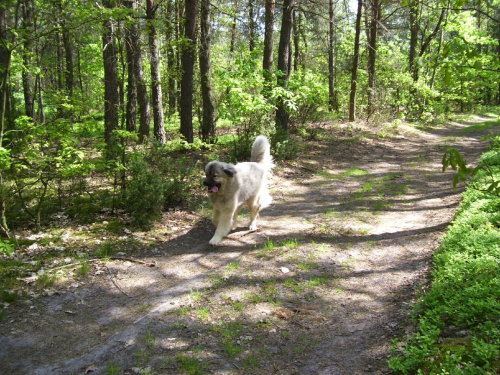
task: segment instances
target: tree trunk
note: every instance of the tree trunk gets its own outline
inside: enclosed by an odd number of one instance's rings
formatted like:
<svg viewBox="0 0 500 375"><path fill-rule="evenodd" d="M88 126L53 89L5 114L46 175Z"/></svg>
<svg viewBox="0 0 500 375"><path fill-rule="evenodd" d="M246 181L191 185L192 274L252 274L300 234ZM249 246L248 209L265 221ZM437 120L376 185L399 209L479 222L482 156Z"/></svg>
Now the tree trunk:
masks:
<svg viewBox="0 0 500 375"><path fill-rule="evenodd" d="M8 80L10 69L11 52L8 47L6 15L6 10L7 6L0 6L0 146L3 146L3 136L5 128L5 124L7 103L7 94ZM0 171L0 232L8 238L10 238L10 234L5 215L6 210L5 195L6 192L4 186L2 171Z"/></svg>
<svg viewBox="0 0 500 375"><path fill-rule="evenodd" d="M288 83L290 71L291 36L293 27L293 16L294 0L284 0L282 15L282 23L280 35L280 39L278 52L277 81L278 86L286 88ZM286 108L286 104L281 96L278 99L276 115L276 124L277 128L287 131L289 127L289 114Z"/></svg>
<svg viewBox="0 0 500 375"><path fill-rule="evenodd" d="M22 33L24 41L23 44L23 62L24 68L22 72L22 78L24 94L25 115L34 119L35 117L35 103L33 86L34 88L34 81L31 73L32 65L32 61L31 57L33 53L33 45L32 40L34 29L32 16L33 10L33 0L25 0L22 4L23 18L22 25L23 29Z"/></svg>
<svg viewBox="0 0 500 375"><path fill-rule="evenodd" d="M358 72L359 54L360 44L361 22L361 17L363 2L363 0L358 0L358 4L356 22L354 52L352 69L351 74L351 87L350 91L349 114L349 122L355 121L356 113L356 100L357 86Z"/></svg>
<svg viewBox="0 0 500 375"><path fill-rule="evenodd" d="M328 78L329 86L329 111L338 111L338 99L336 87L335 53L335 34L334 21L335 23L334 14L334 0L329 0L329 48L328 52L329 60L329 74Z"/></svg>
<svg viewBox="0 0 500 375"><path fill-rule="evenodd" d="M184 36L186 41L182 53L182 71L180 113L181 125L180 130L186 141L189 143L193 143L193 126L192 119L193 97L194 56L196 41L195 37L196 13L197 4L196 0L185 0L185 29Z"/></svg>
<svg viewBox="0 0 500 375"><path fill-rule="evenodd" d="M376 92L376 58L378 31L378 26L380 21L381 11L381 5L380 0L372 0L371 9L371 18L369 27L368 50L368 118L372 115L375 110Z"/></svg>
<svg viewBox="0 0 500 375"><path fill-rule="evenodd" d="M422 35L422 41L419 54L419 58L423 57L428 48L429 48L430 44L436 37L437 36L442 24L446 17L445 17L447 13L447 8L443 7L441 10L440 16L438 21L433 31L425 38ZM418 79L418 74L417 77Z"/></svg>
<svg viewBox="0 0 500 375"><path fill-rule="evenodd" d="M7 108L8 86L8 81L10 73L11 53L10 49L8 48L9 42L7 36L6 7L1 6L0 9L0 146L2 146L3 134L4 134Z"/></svg>
<svg viewBox="0 0 500 375"><path fill-rule="evenodd" d="M139 140L141 143L148 139L150 135L150 124L151 120L150 107L147 86L144 79L143 74L141 55L140 50L135 50L134 55L134 67L137 71L135 73L137 81L137 97L139 108Z"/></svg>
<svg viewBox="0 0 500 375"><path fill-rule="evenodd" d="M112 132L116 129L118 129L119 119L120 97L118 77L117 66L117 59L115 37L115 21L110 18L103 21L103 51L105 95L104 100L105 111L104 112L105 140L107 145L108 157L112 157L113 151ZM104 0L103 5L110 9L114 8L116 4L114 0Z"/></svg>
<svg viewBox="0 0 500 375"><path fill-rule="evenodd" d="M57 81L57 87L59 91L64 91L64 77L63 79L64 73L64 50L62 38L61 27L62 23L60 19L61 15L59 14L56 21L57 25L56 37L57 61L57 67L56 71ZM61 111L61 107L57 110ZM103 0L103 5L105 1Z"/></svg>
<svg viewBox="0 0 500 375"><path fill-rule="evenodd" d="M203 115L201 127L201 133L203 141L207 141L215 137L215 108L213 92L211 81L211 72L210 49L211 36L210 21L210 0L201 0L200 5L200 10L201 14L200 21L200 52L199 56L201 80L201 87L203 106Z"/></svg>
<svg viewBox="0 0 500 375"><path fill-rule="evenodd" d="M293 29L294 51L294 61L293 66L295 71L301 69L304 71L306 70L304 57L307 53L307 42L305 30L305 25L303 24L303 20L304 16L302 11L294 11L294 25ZM301 44L301 39L302 41L302 47Z"/></svg>
<svg viewBox="0 0 500 375"><path fill-rule="evenodd" d="M238 4L238 0L234 0L233 19L232 18L230 45L230 51L231 55L235 50L235 48L237 29L237 24Z"/></svg>
<svg viewBox="0 0 500 375"><path fill-rule="evenodd" d="M414 82L418 81L418 72L417 53L417 49L419 29L419 25L418 21L419 15L419 0L412 0L409 4L409 14L410 36L409 63L409 69Z"/></svg>
<svg viewBox="0 0 500 375"><path fill-rule="evenodd" d="M441 51L443 43L445 30L443 29L442 28L438 41L438 46L436 51L435 54L434 63L433 61L431 76L429 86L432 90L434 88L435 78L438 66L439 66L439 61L441 56Z"/></svg>
<svg viewBox="0 0 500 375"><path fill-rule="evenodd" d="M42 80L40 74L38 74L36 78L37 82L38 90L38 112L37 116L40 123L45 123L45 110L43 97L43 93Z"/></svg>
<svg viewBox="0 0 500 375"><path fill-rule="evenodd" d="M293 38L293 66L295 71L299 71L300 49L300 31L302 19L302 13L296 9L294 9L293 19L296 21L293 24L293 30L292 34Z"/></svg>
<svg viewBox="0 0 500 375"><path fill-rule="evenodd" d="M164 120L162 98L161 80L160 73L160 65L155 23L156 21L156 9L154 5L154 0L146 0L147 9L148 31L150 52L151 56L150 58L152 97L154 132L154 136L156 140L163 144L166 142L166 138L164 126Z"/></svg>
<svg viewBox="0 0 500 375"><path fill-rule="evenodd" d="M175 39L175 32L177 24L177 12L174 11L175 5L173 0L168 0L167 7L167 14L166 37L167 49L168 79L168 112L170 116L175 113L177 106L177 95L175 74L176 70L176 58L173 46Z"/></svg>
<svg viewBox="0 0 500 375"><path fill-rule="evenodd" d="M274 22L275 4L275 0L265 0L265 35L264 40L263 63L263 68L264 78L267 83L268 90L265 91L270 91L270 86L272 78L273 56L273 40Z"/></svg>
<svg viewBox="0 0 500 375"><path fill-rule="evenodd" d="M73 50L73 46L71 42L71 38L69 30L66 26L64 19L62 22L62 35L63 43L65 54L65 61L66 65L65 74L65 85L67 94L69 98L72 98L74 89L74 67Z"/></svg>
<svg viewBox="0 0 500 375"><path fill-rule="evenodd" d="M130 23L130 35L131 49L133 60L134 76L135 76L137 91L137 102L139 109L139 141L142 143L150 137L150 125L151 119L149 97L146 83L144 77L142 64L141 51L139 44L140 39L137 22ZM138 0L133 0L133 8L137 8L136 1Z"/></svg>
<svg viewBox="0 0 500 375"><path fill-rule="evenodd" d="M254 0L248 0L249 20L249 51L251 52L254 50L255 46L255 25L254 16L255 18L254 11Z"/></svg>
<svg viewBox="0 0 500 375"><path fill-rule="evenodd" d="M136 22L134 18L125 24L125 44L127 63L127 70L128 78L127 85L127 96L126 119L126 130L135 133L137 130L137 81L134 55L135 51L133 50L134 44L133 38L138 37L134 33L133 29ZM133 1L124 1L123 4L128 8L132 10L134 9L134 5Z"/></svg>

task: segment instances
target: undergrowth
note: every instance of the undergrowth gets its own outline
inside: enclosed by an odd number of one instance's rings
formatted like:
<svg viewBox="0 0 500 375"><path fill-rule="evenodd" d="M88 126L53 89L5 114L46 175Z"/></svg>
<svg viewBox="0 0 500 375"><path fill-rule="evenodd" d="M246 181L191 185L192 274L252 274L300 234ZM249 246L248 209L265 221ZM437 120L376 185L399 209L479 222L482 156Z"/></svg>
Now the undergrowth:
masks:
<svg viewBox="0 0 500 375"><path fill-rule="evenodd" d="M454 220L442 244L434 256L431 287L420 299L414 310L418 330L413 336L394 342L394 355L389 361L389 365L395 372L406 374L500 374L500 197L480 187L491 183L491 178L500 179L499 141L493 143L493 148L482 156L481 163L490 167L486 170L478 169L474 179L463 196L463 200Z"/></svg>

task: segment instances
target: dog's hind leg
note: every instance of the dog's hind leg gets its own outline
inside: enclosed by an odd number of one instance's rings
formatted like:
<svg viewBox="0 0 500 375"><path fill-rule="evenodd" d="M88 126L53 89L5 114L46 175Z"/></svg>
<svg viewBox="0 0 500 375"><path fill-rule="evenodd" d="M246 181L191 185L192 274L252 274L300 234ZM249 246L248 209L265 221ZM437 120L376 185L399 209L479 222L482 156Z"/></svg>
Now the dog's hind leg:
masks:
<svg viewBox="0 0 500 375"><path fill-rule="evenodd" d="M235 211L233 215L232 221L231 230L233 230L237 227L238 221L238 216L240 212L242 207L240 205Z"/></svg>
<svg viewBox="0 0 500 375"><path fill-rule="evenodd" d="M259 215L260 209L260 205L256 205L258 206L251 206L250 208L251 218L250 222L249 227L250 230L254 230L258 229L257 226L257 219Z"/></svg>

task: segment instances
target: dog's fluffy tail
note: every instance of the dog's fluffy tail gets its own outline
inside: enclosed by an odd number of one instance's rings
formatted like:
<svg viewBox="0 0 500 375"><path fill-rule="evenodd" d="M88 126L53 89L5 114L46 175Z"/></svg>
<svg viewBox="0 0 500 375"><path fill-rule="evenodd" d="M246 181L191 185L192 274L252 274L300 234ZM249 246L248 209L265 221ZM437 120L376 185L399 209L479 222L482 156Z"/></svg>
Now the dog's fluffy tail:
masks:
<svg viewBox="0 0 500 375"><path fill-rule="evenodd" d="M259 135L254 142L252 147L251 156L251 161L258 163L262 165L269 171L274 167L274 162L270 152L270 144L267 138L263 135Z"/></svg>

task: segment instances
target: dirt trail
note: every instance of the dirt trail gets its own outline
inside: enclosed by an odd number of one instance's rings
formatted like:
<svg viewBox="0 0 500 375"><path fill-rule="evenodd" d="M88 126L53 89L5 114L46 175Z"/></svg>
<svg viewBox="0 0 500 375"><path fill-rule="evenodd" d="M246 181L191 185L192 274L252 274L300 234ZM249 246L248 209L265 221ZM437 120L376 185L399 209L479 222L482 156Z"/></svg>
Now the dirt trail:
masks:
<svg viewBox="0 0 500 375"><path fill-rule="evenodd" d="M126 259L94 264L92 275L68 283L10 305L0 326L0 374L177 374L181 373L244 374L386 374L391 339L411 330L408 314L416 289L425 286L432 254L458 206L460 191L453 192L450 173L441 173L441 159L446 146L458 147L468 161L476 161L486 144L477 134L462 131L467 126L487 119L478 118L467 124L452 123L448 127L419 129L401 128L398 138L380 138L366 130L347 127L325 127L319 130L318 138L307 142L297 161L280 165L273 178L271 192L275 201L272 207L262 213L259 230L252 233L240 227L214 249L207 245L214 229L208 220L193 213L167 212L153 244L125 253ZM130 259L156 263L153 268Z"/></svg>

